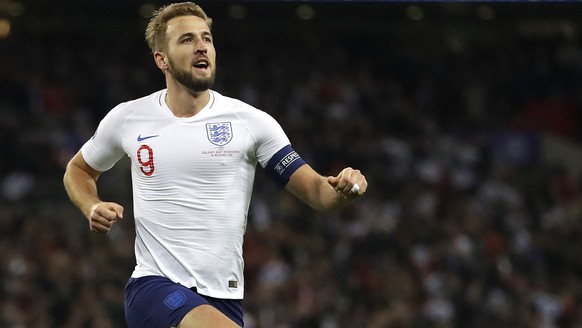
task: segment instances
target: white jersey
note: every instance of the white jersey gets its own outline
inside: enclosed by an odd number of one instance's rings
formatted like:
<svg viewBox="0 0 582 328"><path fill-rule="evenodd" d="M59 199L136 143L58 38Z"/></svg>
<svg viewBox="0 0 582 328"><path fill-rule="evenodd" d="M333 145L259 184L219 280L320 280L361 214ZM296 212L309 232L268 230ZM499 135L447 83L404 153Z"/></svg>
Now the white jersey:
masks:
<svg viewBox="0 0 582 328"><path fill-rule="evenodd" d="M175 117L165 103L166 90L161 90L148 96L120 104L110 111L101 122L95 135L81 149L83 157L91 167L99 171L107 171L124 155L131 157L131 164L136 235L135 245L136 265L132 278L153 275L164 276L187 287L195 287L202 294L218 298L242 299L244 290L242 245L257 163L265 167L272 156L290 143L280 125L268 114L240 101L227 97L210 90L210 101L198 114L188 118Z"/></svg>

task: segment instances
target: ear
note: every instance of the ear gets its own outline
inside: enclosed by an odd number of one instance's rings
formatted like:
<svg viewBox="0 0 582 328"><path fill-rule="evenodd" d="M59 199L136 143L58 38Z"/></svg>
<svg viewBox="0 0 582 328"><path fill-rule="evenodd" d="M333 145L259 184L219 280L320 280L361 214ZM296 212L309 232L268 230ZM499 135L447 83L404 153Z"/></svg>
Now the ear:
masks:
<svg viewBox="0 0 582 328"><path fill-rule="evenodd" d="M167 57L165 53L161 52L154 52L153 57L154 55L154 60L156 64L161 70L165 70L168 68Z"/></svg>

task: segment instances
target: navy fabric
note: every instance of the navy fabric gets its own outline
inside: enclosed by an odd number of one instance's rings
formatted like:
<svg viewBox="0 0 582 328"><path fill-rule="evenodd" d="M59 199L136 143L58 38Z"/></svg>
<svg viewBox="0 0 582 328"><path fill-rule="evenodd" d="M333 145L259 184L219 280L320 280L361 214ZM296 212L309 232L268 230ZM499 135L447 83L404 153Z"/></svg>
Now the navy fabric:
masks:
<svg viewBox="0 0 582 328"><path fill-rule="evenodd" d="M280 150L275 154L272 157L266 165L265 170L271 178L280 188L284 188L291 176L298 168L302 166L305 162L293 149L290 144Z"/></svg>
<svg viewBox="0 0 582 328"><path fill-rule="evenodd" d="M188 312L199 305L208 304L213 306L242 327L243 321L242 300L219 299L199 294L194 290L173 282L165 277L152 276L137 278L130 278L125 288L125 310L126 320L129 328L163 328L176 327Z"/></svg>

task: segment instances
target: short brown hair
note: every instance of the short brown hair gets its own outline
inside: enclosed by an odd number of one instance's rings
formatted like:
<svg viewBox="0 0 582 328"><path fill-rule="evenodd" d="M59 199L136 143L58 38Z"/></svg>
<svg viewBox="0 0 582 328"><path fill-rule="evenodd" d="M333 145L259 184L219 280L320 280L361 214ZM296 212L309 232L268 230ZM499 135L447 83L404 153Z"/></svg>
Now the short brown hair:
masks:
<svg viewBox="0 0 582 328"><path fill-rule="evenodd" d="M167 42L166 35L167 23L173 18L183 16L196 16L205 20L210 28L212 24L212 19L208 17L202 8L197 4L190 2L183 2L181 3L175 3L163 6L153 13L153 15L148 24L145 33L145 37L149 47L152 52L164 50Z"/></svg>

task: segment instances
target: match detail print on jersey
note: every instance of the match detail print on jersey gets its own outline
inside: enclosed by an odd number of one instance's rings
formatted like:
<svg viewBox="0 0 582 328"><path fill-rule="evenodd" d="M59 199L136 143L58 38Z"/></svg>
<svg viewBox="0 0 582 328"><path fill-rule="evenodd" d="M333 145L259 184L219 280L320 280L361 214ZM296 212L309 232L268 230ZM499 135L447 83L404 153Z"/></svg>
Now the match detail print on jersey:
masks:
<svg viewBox="0 0 582 328"><path fill-rule="evenodd" d="M299 155L290 145L287 145L272 156L265 169L267 173L279 187L283 188L287 183L294 172L305 163Z"/></svg>

